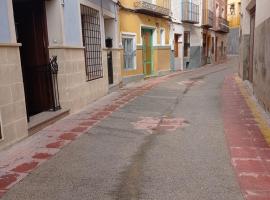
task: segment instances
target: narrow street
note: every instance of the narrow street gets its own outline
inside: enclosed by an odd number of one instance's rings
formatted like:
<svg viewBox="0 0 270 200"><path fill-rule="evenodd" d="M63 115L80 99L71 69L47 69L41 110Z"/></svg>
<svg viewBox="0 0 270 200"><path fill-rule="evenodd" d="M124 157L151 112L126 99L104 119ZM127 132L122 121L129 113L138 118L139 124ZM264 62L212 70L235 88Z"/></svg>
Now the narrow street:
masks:
<svg viewBox="0 0 270 200"><path fill-rule="evenodd" d="M270 200L270 33L270 0L264 0L0 0L0 200Z"/></svg>
<svg viewBox="0 0 270 200"><path fill-rule="evenodd" d="M72 200L76 199L83 200L108 200L113 199L126 200L130 199L157 200L236 200L243 199L231 161L224 131L222 107L222 89L225 77L230 76L236 71L237 61L234 56L226 63L214 66L208 66L192 71L175 75L165 79L160 78L149 80L159 82L151 88L108 116L75 140L61 149L57 154L33 171L19 183L14 186L3 196L2 200Z"/></svg>

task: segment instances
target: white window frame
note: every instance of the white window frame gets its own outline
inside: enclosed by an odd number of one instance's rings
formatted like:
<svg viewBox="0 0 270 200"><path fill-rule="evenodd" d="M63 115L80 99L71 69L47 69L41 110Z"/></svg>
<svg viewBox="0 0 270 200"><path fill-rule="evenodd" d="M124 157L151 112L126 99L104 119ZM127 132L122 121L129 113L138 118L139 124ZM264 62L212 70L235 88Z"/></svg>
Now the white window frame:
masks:
<svg viewBox="0 0 270 200"><path fill-rule="evenodd" d="M164 40L166 40L166 36L165 29L164 28L160 28L159 32L160 36L160 44L161 46L165 46L166 45L166 41ZM161 34L162 32L162 36Z"/></svg>
<svg viewBox="0 0 270 200"><path fill-rule="evenodd" d="M153 39L153 46L157 46L157 27L143 24L141 24L140 27L140 34L139 32L140 36L140 43L137 45L143 45L143 41L142 34L141 34L143 29L145 28L152 29L153 33L152 37Z"/></svg>
<svg viewBox="0 0 270 200"><path fill-rule="evenodd" d="M131 70L136 70L137 68L137 61L136 63L137 57L137 48L136 44L137 44L136 40L137 42L136 37L137 37L136 33L128 32L122 32L121 35L121 45L124 49L123 43L122 45L122 40L125 38L133 39L133 48L135 52L134 59L134 67L132 68L125 68L125 66L123 66L124 70L128 71Z"/></svg>

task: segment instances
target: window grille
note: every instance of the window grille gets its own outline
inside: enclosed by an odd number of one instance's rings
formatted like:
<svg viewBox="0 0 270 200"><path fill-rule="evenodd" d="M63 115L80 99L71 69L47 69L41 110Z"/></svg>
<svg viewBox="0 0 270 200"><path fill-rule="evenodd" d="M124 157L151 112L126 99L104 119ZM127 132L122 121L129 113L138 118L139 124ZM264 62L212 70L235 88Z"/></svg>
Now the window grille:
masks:
<svg viewBox="0 0 270 200"><path fill-rule="evenodd" d="M81 14L82 30L83 44L85 48L85 60L86 72L87 80L89 81L104 77L103 76L102 58L101 39L100 22L99 11L83 5L81 5Z"/></svg>

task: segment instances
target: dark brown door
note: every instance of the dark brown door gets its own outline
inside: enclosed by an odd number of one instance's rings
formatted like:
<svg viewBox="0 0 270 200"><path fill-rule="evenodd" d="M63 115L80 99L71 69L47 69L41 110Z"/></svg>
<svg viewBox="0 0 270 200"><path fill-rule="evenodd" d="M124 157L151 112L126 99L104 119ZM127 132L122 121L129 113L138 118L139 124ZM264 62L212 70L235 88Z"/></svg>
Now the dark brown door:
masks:
<svg viewBox="0 0 270 200"><path fill-rule="evenodd" d="M15 23L16 23L17 39L19 43L22 43L20 50L24 84L26 100L27 109L28 117L36 114L50 109L52 104L51 83L51 77L48 68L49 59L48 48L48 44L47 27L45 7L45 0L31 0L25 1L13 0L14 9Z"/></svg>
<svg viewBox="0 0 270 200"><path fill-rule="evenodd" d="M180 35L179 34L175 34L174 37L174 53L176 58L180 57L179 56L179 39Z"/></svg>
<svg viewBox="0 0 270 200"><path fill-rule="evenodd" d="M215 44L215 62L219 61L218 60L218 37L216 37Z"/></svg>
<svg viewBox="0 0 270 200"><path fill-rule="evenodd" d="M211 36L208 36L207 39L207 51L206 56L209 57L211 53L210 54L211 42Z"/></svg>
<svg viewBox="0 0 270 200"><path fill-rule="evenodd" d="M255 9L253 9L250 13L250 41L249 58L249 63L248 76L248 80L251 82L253 82L253 67L254 51L254 38L255 22Z"/></svg>

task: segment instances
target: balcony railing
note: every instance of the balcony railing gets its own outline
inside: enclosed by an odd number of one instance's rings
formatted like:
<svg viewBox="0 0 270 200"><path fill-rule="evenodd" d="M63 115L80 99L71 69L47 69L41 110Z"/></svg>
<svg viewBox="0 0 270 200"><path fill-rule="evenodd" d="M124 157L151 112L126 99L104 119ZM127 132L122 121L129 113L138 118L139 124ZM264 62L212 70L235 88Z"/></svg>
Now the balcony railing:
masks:
<svg viewBox="0 0 270 200"><path fill-rule="evenodd" d="M219 32L228 33L229 31L229 23L226 19L222 17L218 17L217 20L217 30L215 30Z"/></svg>
<svg viewBox="0 0 270 200"><path fill-rule="evenodd" d="M214 16L213 12L208 9L203 9L202 24L202 26L208 28L212 28L214 24Z"/></svg>
<svg viewBox="0 0 270 200"><path fill-rule="evenodd" d="M183 1L182 4L182 22L190 23L194 24L198 24L199 22L199 5L196 4L191 1L193 0L188 0L190 1Z"/></svg>
<svg viewBox="0 0 270 200"><path fill-rule="evenodd" d="M146 14L150 14L160 16L170 16L171 12L171 8L170 10L171 4L171 0L156 0L155 2L152 0L136 0L134 4L135 10Z"/></svg>

